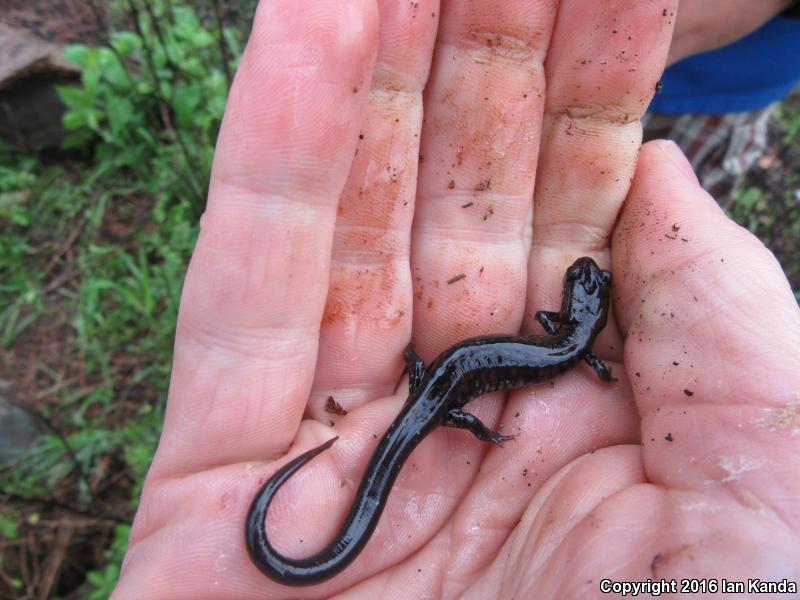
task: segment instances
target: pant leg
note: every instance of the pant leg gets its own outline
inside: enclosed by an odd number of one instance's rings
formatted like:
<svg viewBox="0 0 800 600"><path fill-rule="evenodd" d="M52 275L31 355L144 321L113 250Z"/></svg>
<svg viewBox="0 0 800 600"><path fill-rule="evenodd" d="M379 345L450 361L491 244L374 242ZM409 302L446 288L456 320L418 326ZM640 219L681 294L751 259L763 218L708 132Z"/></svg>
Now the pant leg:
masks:
<svg viewBox="0 0 800 600"><path fill-rule="evenodd" d="M695 170L702 186L724 207L730 202L732 192L741 182L744 176L766 150L769 119L776 105L771 105L758 111L712 115L665 115L648 113L643 120L645 141L660 138L671 139L681 147Z"/></svg>

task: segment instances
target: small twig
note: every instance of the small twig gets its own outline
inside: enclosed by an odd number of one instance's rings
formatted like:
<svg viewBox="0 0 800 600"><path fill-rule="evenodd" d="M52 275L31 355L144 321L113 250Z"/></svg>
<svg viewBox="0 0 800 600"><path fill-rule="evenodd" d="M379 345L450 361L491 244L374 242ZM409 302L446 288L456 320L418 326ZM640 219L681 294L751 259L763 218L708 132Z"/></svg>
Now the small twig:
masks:
<svg viewBox="0 0 800 600"><path fill-rule="evenodd" d="M176 21L173 6L172 0L165 0L166 7L166 11L167 17L172 28L176 27Z"/></svg>
<svg viewBox="0 0 800 600"><path fill-rule="evenodd" d="M167 64L172 70L175 77L186 82L185 74L176 61L172 58L168 44L166 42L166 37L163 33L160 23L151 4L150 0L141 0L142 3L149 17L155 33L164 52ZM197 57L203 62L207 70L211 70L211 65L204 59L204 53L200 52ZM166 9L167 14L173 15L171 2ZM173 90L173 101L175 92Z"/></svg>
<svg viewBox="0 0 800 600"><path fill-rule="evenodd" d="M35 410L23 403L10 398L9 402L13 405L29 414L54 436L58 439L77 471L79 477L85 484L92 501L96 501L90 480L84 470L82 464L78 458L76 453L64 434L43 414L39 411ZM0 492L5 495L7 492Z"/></svg>
<svg viewBox="0 0 800 600"><path fill-rule="evenodd" d="M187 179L189 186L196 195L198 202L202 202L203 198L203 193L200 186L193 174L199 172L199 167L195 164L181 131L173 126L169 110L162 112L162 117L168 130L173 134L173 138L178 144L185 159L188 170L183 170L182 173Z"/></svg>
<svg viewBox="0 0 800 600"><path fill-rule="evenodd" d="M134 81L124 58L111 43L111 37L109 31L112 27L112 21L109 16L107 24L101 11L95 3L95 0L88 0L89 7L95 18L97 30L102 32L104 45L110 49L116 57L120 66L125 74L131 87ZM119 88L110 82L107 82L115 89Z"/></svg>
<svg viewBox="0 0 800 600"><path fill-rule="evenodd" d="M67 253L77 240L81 233L85 225L86 220L83 218L79 218L78 222L71 231L68 237L58 250L54 253L44 271L44 275L48 275L55 267L63 256Z"/></svg>
<svg viewBox="0 0 800 600"><path fill-rule="evenodd" d="M3 569L0 569L0 578L5 584L8 589L15 589L15 583L10 576L5 573ZM18 544L23 542L15 540Z"/></svg>
<svg viewBox="0 0 800 600"><path fill-rule="evenodd" d="M37 553L26 552L27 548L34 547L36 541L32 531L28 531L26 538L28 542L27 546L20 547L20 561L22 568L23 580L28 582L28 596L33 596L36 581L40 572L39 557ZM26 556L30 558L30 564L25 560Z"/></svg>
<svg viewBox="0 0 800 600"><path fill-rule="evenodd" d="M57 531L61 528L66 526L74 530L90 529L100 527L113 527L118 526L116 522L108 519L90 518L79 516L73 518L60 518L49 520L43 517L34 525L40 533L40 536L48 541L54 537L53 530ZM15 540L0 540L0 549L7 547L12 547L21 543L25 543L24 540L17 539Z"/></svg>
<svg viewBox="0 0 800 600"><path fill-rule="evenodd" d="M98 32L102 32L107 45L109 40L108 29L107 25L100 10L95 3L95 0L87 0L88 5L95 19Z"/></svg>
<svg viewBox="0 0 800 600"><path fill-rule="evenodd" d="M175 62L172 58L170 51L158 19L152 5L149 0L141 0L145 10L149 17L153 29L165 55L167 64L171 67L176 77L182 77L182 73Z"/></svg>
<svg viewBox="0 0 800 600"><path fill-rule="evenodd" d="M228 88L232 86L233 76L231 69L231 52L225 36L225 31L222 13L222 7L219 0L213 0L219 36L218 42L223 62L223 67L226 78Z"/></svg>
<svg viewBox="0 0 800 600"><path fill-rule="evenodd" d="M27 496L0 490L0 499L6 502L21 505L40 505L46 508L57 508L81 517L88 519L96 520L100 522L104 521L115 524L125 525L130 524L130 520L116 515L89 511L67 504L53 498L46 498Z"/></svg>
<svg viewBox="0 0 800 600"><path fill-rule="evenodd" d="M38 589L37 600L47 600L55 584L72 537L72 529L68 526L63 526L59 528L54 544L48 548L47 557Z"/></svg>
<svg viewBox="0 0 800 600"><path fill-rule="evenodd" d="M154 87L154 92L158 101L162 106L162 113L165 109L165 101L162 96L156 67L153 58L153 51L149 45L140 21L140 11L134 0L126 0L126 4L138 36L141 39L143 47L143 53L148 71Z"/></svg>
<svg viewBox="0 0 800 600"><path fill-rule="evenodd" d="M67 387L80 383L80 376L76 376L65 380L59 377L56 383L45 389L39 390L33 393L33 398L39 401L54 395L61 390ZM86 396L104 387L104 384L98 384L90 386L86 386L74 391L81 396ZM58 374L63 376L63 372Z"/></svg>
<svg viewBox="0 0 800 600"><path fill-rule="evenodd" d="M56 289L64 285L64 284L80 275L79 271L75 270L69 270L62 273L56 277L42 289L43 295L47 295Z"/></svg>
<svg viewBox="0 0 800 600"><path fill-rule="evenodd" d="M141 14L134 0L125 0L136 30L142 41L145 60L154 88L154 93L158 102L163 125L167 131L178 144L188 168L181 174L187 178L189 186L196 195L198 202L202 202L203 194L199 184L194 177L194 173L199 172L199 168L195 165L181 132L174 127L171 120L168 102L162 94L157 70L153 58L153 50L149 45L140 21Z"/></svg>

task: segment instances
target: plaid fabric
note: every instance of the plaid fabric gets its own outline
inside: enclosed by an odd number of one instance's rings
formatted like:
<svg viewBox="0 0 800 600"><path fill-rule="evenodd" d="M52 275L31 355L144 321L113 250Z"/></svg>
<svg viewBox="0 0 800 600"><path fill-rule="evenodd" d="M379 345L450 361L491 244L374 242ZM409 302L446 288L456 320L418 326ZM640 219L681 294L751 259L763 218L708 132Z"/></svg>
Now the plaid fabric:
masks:
<svg viewBox="0 0 800 600"><path fill-rule="evenodd" d="M677 116L648 113L643 119L644 141L663 138L675 141L685 153L697 174L701 184L723 207L729 202L731 193L741 181L744 176L766 149L768 124L775 105L757 111L716 115L698 115L690 114Z"/></svg>

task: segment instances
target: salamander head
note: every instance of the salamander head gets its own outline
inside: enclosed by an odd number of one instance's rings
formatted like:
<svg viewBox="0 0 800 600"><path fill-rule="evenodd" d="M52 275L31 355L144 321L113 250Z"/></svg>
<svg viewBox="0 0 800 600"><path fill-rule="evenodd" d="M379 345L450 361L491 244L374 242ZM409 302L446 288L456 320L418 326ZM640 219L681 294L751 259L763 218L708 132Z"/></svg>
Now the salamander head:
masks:
<svg viewBox="0 0 800 600"><path fill-rule="evenodd" d="M598 333L606 324L612 281L612 275L609 271L601 270L595 262L589 257L583 257L576 260L566 272L564 286L564 293L562 310L570 315L570 320L577 325L589 325Z"/></svg>

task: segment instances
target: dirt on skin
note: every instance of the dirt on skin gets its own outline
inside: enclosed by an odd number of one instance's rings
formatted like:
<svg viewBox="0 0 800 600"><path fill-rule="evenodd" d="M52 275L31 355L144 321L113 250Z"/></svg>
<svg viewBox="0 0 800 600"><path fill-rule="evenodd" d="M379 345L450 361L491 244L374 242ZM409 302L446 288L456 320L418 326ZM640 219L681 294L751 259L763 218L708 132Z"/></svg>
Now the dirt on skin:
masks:
<svg viewBox="0 0 800 600"><path fill-rule="evenodd" d="M18 542L0 552L0 572L23 575L23 589L12 589L5 577L0 576L0 598L44 597L53 593L69 599L83 596L85 572L102 567L118 519L127 520L131 517L129 498L133 483L127 475L125 462L118 451L110 453L102 475L88 482L98 503L91 507L76 506L74 491L79 473L74 473L50 492L51 502L27 503L7 498L0 505L0 513L11 507L20 515ZM0 350L0 382L3 390L11 390L35 409L56 408L59 390L67 387L79 393L91 390L99 382L85 379L81 358L71 349L74 332L69 323L70 315L58 310L57 301L48 318L38 319L8 350ZM743 186L760 188L766 200L765 217L756 228L783 266L795 291L800 290L800 250L796 235L800 213L800 198L786 188L800 185L800 143L783 144L784 131L778 120L772 120L769 150L748 175ZM106 14L102 0L0 0L0 23L23 28L48 41L63 43L83 42L102 43L106 35ZM123 243L129 232L152 226L148 210L142 210L124 218L112 215L104 222L102 237ZM80 283L74 276L76 257L69 248L63 249L63 258L53 270L51 297L58 288L76 294ZM140 365L130 364L130 357L120 356L112 359L113 368L121 373L137 373ZM127 399L119 407L117 419L136 418L137 403ZM140 402L155 402L156 391L145 387L136 391ZM800 119L800 94L795 94L784 106ZM752 210L743 216L753 217Z"/></svg>

